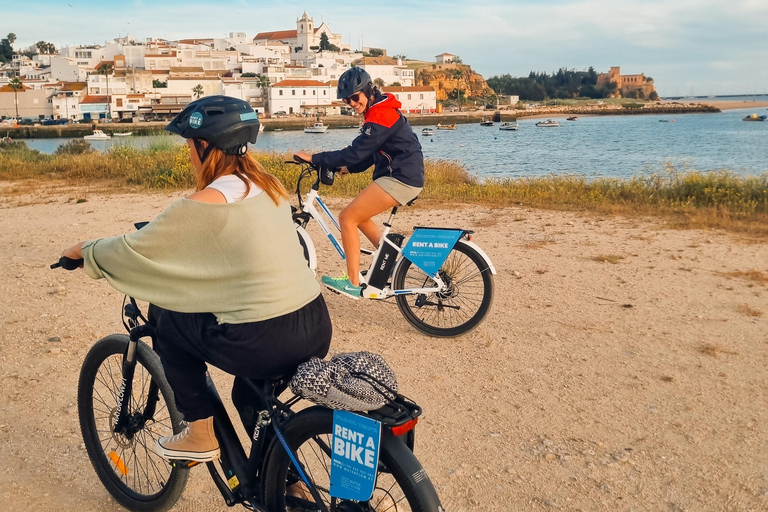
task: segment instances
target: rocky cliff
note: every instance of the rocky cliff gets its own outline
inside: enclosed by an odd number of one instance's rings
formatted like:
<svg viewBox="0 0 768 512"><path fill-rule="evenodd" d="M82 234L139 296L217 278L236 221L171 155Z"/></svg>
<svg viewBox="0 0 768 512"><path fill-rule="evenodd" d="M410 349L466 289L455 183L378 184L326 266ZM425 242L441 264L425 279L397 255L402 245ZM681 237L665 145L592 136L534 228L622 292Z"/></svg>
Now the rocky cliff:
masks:
<svg viewBox="0 0 768 512"><path fill-rule="evenodd" d="M491 96L493 93L482 76L474 71L467 65L450 63L452 64L431 64L415 69L416 84L435 87L438 101L448 99L449 95L454 95L457 89L461 90L463 98Z"/></svg>

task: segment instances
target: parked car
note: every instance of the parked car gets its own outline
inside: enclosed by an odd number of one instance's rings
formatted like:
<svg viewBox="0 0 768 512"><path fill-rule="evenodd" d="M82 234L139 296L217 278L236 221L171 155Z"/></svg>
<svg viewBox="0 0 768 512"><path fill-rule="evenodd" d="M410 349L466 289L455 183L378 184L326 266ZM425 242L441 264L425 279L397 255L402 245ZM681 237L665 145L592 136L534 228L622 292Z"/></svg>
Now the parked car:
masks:
<svg viewBox="0 0 768 512"><path fill-rule="evenodd" d="M273 114L274 117L287 117L287 115L286 111L278 111Z"/></svg>

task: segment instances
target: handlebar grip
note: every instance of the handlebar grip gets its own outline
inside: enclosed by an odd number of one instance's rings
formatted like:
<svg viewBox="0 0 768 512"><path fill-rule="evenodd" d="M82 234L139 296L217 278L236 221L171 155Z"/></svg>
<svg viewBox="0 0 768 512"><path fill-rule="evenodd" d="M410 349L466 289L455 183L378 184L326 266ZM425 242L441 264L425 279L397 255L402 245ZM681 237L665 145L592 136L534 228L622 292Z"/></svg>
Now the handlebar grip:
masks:
<svg viewBox="0 0 768 512"><path fill-rule="evenodd" d="M50 269L61 268L68 270L74 270L78 268L82 265L84 261L82 258L78 259L73 259L63 256L62 256L57 263L50 265Z"/></svg>

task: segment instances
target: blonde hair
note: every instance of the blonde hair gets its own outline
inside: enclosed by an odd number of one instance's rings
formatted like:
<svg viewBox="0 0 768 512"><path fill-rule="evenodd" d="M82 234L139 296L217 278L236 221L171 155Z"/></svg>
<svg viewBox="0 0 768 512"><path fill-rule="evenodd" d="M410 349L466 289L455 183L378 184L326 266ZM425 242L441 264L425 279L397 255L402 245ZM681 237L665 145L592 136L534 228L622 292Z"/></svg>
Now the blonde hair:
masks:
<svg viewBox="0 0 768 512"><path fill-rule="evenodd" d="M252 183L264 190L275 203L279 204L281 198L288 198L288 193L282 184L277 178L265 171L263 167L250 152L246 152L243 156L227 154L215 147L207 147L208 154L197 174L197 181L196 190L201 191L219 177L233 174L243 181L246 187L245 197L250 191ZM200 156L203 149L208 143L204 141L194 140L195 147Z"/></svg>

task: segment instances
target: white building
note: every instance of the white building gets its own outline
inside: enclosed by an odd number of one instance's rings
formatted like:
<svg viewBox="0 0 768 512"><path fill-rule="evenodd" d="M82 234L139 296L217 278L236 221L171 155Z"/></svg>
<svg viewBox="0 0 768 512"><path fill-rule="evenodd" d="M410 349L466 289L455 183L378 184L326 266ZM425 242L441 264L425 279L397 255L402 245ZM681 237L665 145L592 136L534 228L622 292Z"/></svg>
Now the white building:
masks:
<svg viewBox="0 0 768 512"><path fill-rule="evenodd" d="M452 54L448 53L443 53L435 56L437 64L448 64L454 61L454 60L456 56Z"/></svg>
<svg viewBox="0 0 768 512"><path fill-rule="evenodd" d="M397 60L384 56L378 57L364 57L353 64L363 69L370 74L373 80L381 79L386 87L396 83L405 87L413 86L415 78L414 70L403 66L401 60Z"/></svg>
<svg viewBox="0 0 768 512"><path fill-rule="evenodd" d="M382 92L394 95L402 104L402 111L409 113L435 113L437 108L436 92L434 88L430 86L412 86L410 87L386 87L382 88Z"/></svg>
<svg viewBox="0 0 768 512"><path fill-rule="evenodd" d="M331 113L328 108L338 109L342 104L335 101L335 85L314 80L287 79L270 86L268 108L271 114L282 111L288 114L318 113L320 112Z"/></svg>
<svg viewBox="0 0 768 512"><path fill-rule="evenodd" d="M322 23L319 27L314 27L314 18L309 18L305 11L301 18L297 19L296 24L296 30L284 30L258 33L254 38L253 42L258 45L265 45L277 42L283 43L289 46L294 60L301 60L306 58L312 53L319 49L322 34L326 35L330 44L337 46L341 50L349 50L349 46L343 45L341 34L334 34L326 24Z"/></svg>
<svg viewBox="0 0 768 512"><path fill-rule="evenodd" d="M80 101L87 93L87 83L83 82L63 82L58 90L51 96L52 104L53 118L58 119L62 119L79 120L83 118L80 109Z"/></svg>

